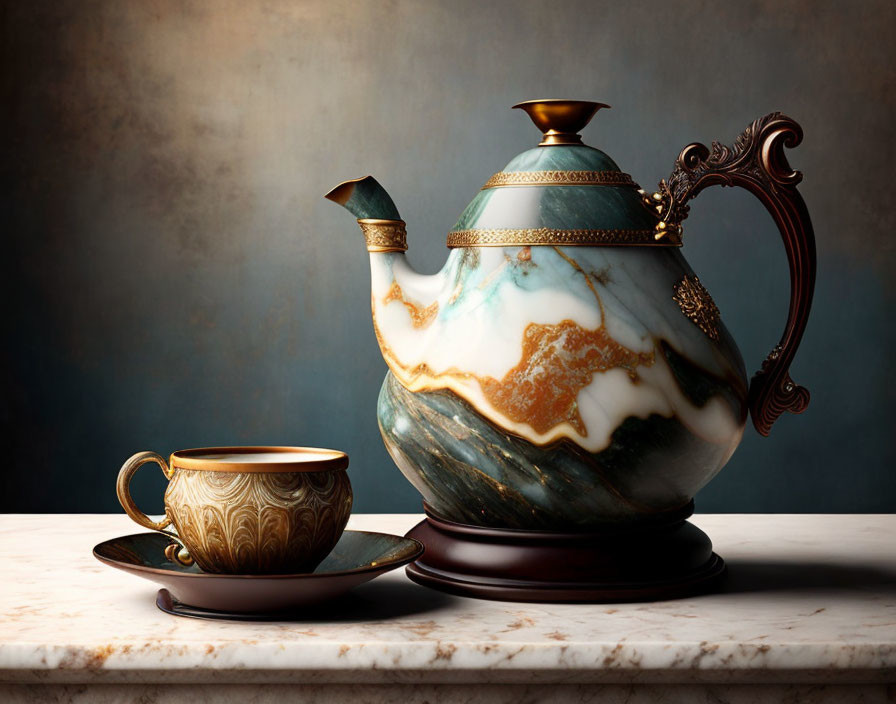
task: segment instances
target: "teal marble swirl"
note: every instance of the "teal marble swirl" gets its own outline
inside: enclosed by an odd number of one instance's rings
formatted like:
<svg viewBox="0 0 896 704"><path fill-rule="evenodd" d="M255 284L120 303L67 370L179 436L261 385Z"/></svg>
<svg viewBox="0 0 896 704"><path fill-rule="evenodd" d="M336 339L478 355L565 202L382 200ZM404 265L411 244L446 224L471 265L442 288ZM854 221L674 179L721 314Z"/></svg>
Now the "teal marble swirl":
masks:
<svg viewBox="0 0 896 704"><path fill-rule="evenodd" d="M604 229L653 230L658 219L644 206L636 189L631 187L598 185L586 186L553 186L513 186L481 190L462 214L452 230L515 228L520 229L550 228L555 229Z"/></svg>
<svg viewBox="0 0 896 704"><path fill-rule="evenodd" d="M567 440L544 448L497 428L451 391L409 393L389 372L384 382L378 400L378 417L382 437L393 460L436 513L449 520L476 525L535 530L573 530L631 521L680 508L712 477L724 461L725 448L700 439L675 419L652 415L645 419L628 418L615 430L610 447L598 453L588 453ZM705 385L726 386L704 375Z"/></svg>
<svg viewBox="0 0 896 704"><path fill-rule="evenodd" d="M600 150L584 145L556 145L548 147L537 147L523 152L510 161L504 169L505 172L563 170L578 171L619 171L617 164L606 154Z"/></svg>

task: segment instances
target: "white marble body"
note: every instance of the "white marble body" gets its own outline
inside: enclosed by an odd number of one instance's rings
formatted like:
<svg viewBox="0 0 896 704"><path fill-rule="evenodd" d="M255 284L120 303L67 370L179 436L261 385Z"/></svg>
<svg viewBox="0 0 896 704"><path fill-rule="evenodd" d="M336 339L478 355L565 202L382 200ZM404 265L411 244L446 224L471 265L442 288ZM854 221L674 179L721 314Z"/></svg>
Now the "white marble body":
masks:
<svg viewBox="0 0 896 704"><path fill-rule="evenodd" d="M498 426L541 446L566 437L589 452L599 452L609 446L612 434L627 417L646 418L652 414L678 418L692 434L721 448L719 470L742 439L744 412L716 396L700 408L689 400L677 383L656 344L663 339L681 355L713 375L745 390L746 381L742 358L723 325L719 342L712 340L680 310L673 298L675 284L692 272L676 248L652 247L529 247L520 260L521 247L484 247L471 250L453 249L441 273L425 277L412 270L402 254L371 253L372 305L379 340L389 366L404 386L413 391L449 388L475 407L477 411ZM566 421L540 432L527 423L509 418L483 395L480 378L501 379L521 361L524 333L529 324L555 325L567 319L590 331L602 326L614 341L635 353L655 354L655 362L638 366L633 373L618 367L597 374L578 392L576 403L585 431L581 432ZM408 303L420 311L437 303L437 313L421 326ZM404 300L389 295L397 282Z"/></svg>
<svg viewBox="0 0 896 704"><path fill-rule="evenodd" d="M886 701L885 683L896 683L896 516L841 516L698 515L692 520L709 534L730 568L728 586L723 593L654 604L554 605L491 602L447 596L413 584L398 570L361 587L335 608L319 607L303 621L274 623L210 622L168 616L154 607L156 585L102 565L89 554L94 543L135 530L126 517L115 515L56 516L0 515L0 558L5 569L0 590L0 701L14 701L15 684L72 685L57 701L72 701L78 692L124 691L84 689L89 685L251 684L291 685L367 694L365 701L412 701L409 690L400 698L373 698L377 686L397 688L413 683L433 688L479 686L470 692L495 693L482 701L528 701L519 687L557 687L557 701L596 701L578 693L561 698L562 685L593 694L606 685L608 701L652 701L634 693L655 691L658 702L705 701L673 696L674 686L694 697L698 686L713 687L720 702L731 687L803 684L818 694L823 688L862 685L875 696L862 701ZM353 516L350 528L403 533L420 518L412 515ZM464 701L421 689L433 701ZM513 684L506 695L479 685ZM789 701L852 701L820 696ZM77 701L112 701L97 694ZM269 701L256 686L253 701ZM729 701L760 701L755 694ZM312 701L340 701L320 695ZM135 701L134 693L114 700Z"/></svg>

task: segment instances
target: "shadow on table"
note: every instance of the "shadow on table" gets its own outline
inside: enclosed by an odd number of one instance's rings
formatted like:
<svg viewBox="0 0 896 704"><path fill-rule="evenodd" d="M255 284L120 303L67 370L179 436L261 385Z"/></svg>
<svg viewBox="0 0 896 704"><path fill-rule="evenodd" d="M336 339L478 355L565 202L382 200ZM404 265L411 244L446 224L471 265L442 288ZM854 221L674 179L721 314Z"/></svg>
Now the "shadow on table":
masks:
<svg viewBox="0 0 896 704"><path fill-rule="evenodd" d="M857 590L896 595L896 572L880 568L859 565L796 561L754 560L733 558L726 561L728 571L720 590L724 593L748 593L813 589L837 591Z"/></svg>
<svg viewBox="0 0 896 704"><path fill-rule="evenodd" d="M381 621L400 617L421 615L445 609L460 600L460 598L420 586L410 581L386 580L377 580L356 589L342 597L322 604L316 608L312 618L306 617L302 620L325 621Z"/></svg>

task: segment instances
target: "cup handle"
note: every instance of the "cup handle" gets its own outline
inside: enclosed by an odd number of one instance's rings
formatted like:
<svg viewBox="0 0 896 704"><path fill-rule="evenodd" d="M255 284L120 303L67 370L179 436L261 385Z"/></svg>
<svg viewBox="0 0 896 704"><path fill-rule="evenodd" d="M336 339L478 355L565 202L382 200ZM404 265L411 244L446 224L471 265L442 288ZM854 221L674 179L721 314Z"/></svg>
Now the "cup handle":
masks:
<svg viewBox="0 0 896 704"><path fill-rule="evenodd" d="M141 452L135 454L125 461L118 474L116 489L118 500L129 517L138 524L149 529L168 533L163 530L171 524L171 520L166 511L166 515L161 521L153 521L139 509L130 494L129 489L129 483L136 472L142 465L152 462L157 463L168 481L173 477L173 471L168 465L164 458L153 452ZM168 559L186 566L193 565L193 560L186 548L179 543L170 544L165 550L165 554Z"/></svg>

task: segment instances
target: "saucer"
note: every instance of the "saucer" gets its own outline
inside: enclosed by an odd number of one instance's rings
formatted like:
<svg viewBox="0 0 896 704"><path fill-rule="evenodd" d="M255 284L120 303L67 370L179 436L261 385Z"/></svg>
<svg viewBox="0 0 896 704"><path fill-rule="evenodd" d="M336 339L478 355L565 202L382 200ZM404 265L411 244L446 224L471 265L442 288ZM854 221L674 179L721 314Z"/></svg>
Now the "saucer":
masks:
<svg viewBox="0 0 896 704"><path fill-rule="evenodd" d="M416 540L388 534L359 531L345 531L332 551L313 572L296 574L240 575L205 573L194 564L188 567L169 561L165 555L165 548L172 543L171 537L156 532L128 535L100 543L93 550L94 556L105 564L163 585L156 602L163 611L180 615L210 618L247 618L291 612L341 595L358 585L414 560L423 553L423 545Z"/></svg>

